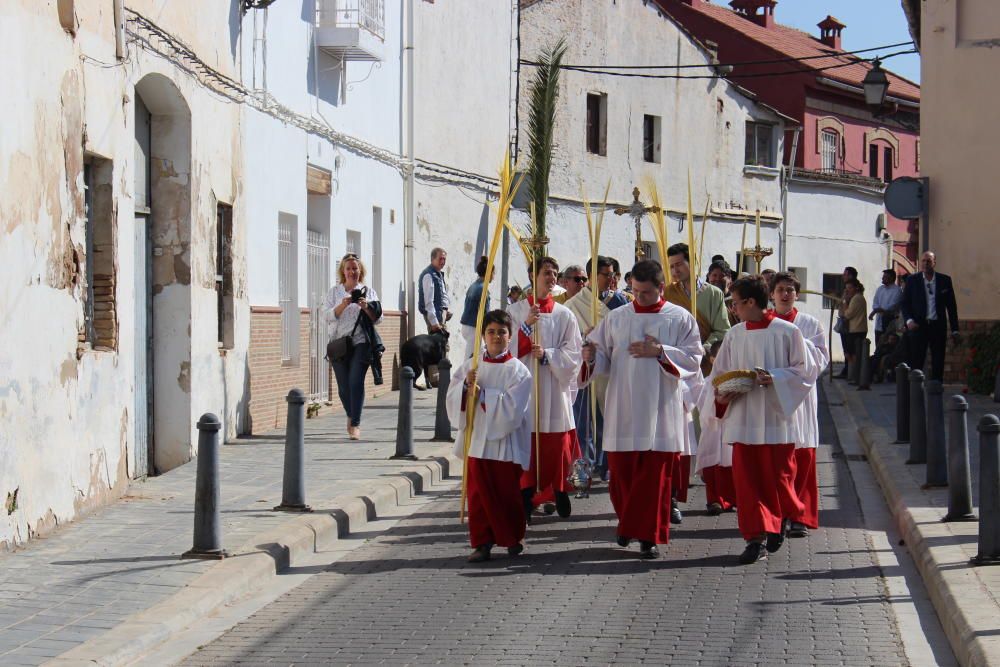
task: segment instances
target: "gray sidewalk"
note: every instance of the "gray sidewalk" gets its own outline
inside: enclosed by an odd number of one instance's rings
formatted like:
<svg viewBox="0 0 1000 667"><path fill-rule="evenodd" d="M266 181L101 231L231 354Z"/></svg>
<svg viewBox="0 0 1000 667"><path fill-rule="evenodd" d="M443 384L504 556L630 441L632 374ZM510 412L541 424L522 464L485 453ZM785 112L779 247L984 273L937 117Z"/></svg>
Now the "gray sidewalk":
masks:
<svg viewBox="0 0 1000 667"><path fill-rule="evenodd" d="M185 587L220 565L218 561L180 560L179 555L191 547L196 463L192 462L163 475L133 484L123 499L0 558L0 665L39 664L77 647L180 593ZM414 462L389 460L395 444L398 392L367 402L363 425L364 441L353 442L347 439L345 420L341 413L306 421L306 472L307 500L317 511L336 518L335 533L342 529L344 507L363 493L403 481L419 493L421 484L413 475ZM255 544L261 535L276 534L304 516L270 511L281 499L283 432L238 440L222 448L220 458L224 547L234 556L222 562L232 569L234 561L247 564L270 545ZM444 456L446 445L432 442L436 391L416 392L414 422L415 453L422 458ZM278 568L284 555L278 548L273 555Z"/></svg>
<svg viewBox="0 0 1000 667"><path fill-rule="evenodd" d="M1000 665L1000 638L997 619L1000 615L1000 567L972 567L968 561L978 552L978 522L942 522L948 507L948 488L923 488L926 478L926 464L908 465L909 445L895 443L895 384L874 384L870 391L860 391L842 381L829 382L825 377L823 381L832 400L841 399L841 409L833 408L838 427L856 431L904 541L923 580L956 656L962 665ZM978 485L979 440L976 426L983 415L1000 413L1000 407L987 396L965 395L969 403L968 424L974 503L978 512ZM960 385L946 385L945 400L962 390Z"/></svg>

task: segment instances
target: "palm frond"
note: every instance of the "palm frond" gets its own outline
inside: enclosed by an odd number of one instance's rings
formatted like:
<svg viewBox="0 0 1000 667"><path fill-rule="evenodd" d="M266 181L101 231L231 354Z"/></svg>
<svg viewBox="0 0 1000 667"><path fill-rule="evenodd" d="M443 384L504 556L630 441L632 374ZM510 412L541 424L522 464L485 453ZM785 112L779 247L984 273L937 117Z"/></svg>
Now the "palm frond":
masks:
<svg viewBox="0 0 1000 667"><path fill-rule="evenodd" d="M544 237L546 230L546 212L549 189L548 183L552 160L553 140L561 61L568 47L562 38L550 49L544 50L538 58L539 66L535 68L535 74L529 88L529 100L527 133L529 156L529 164L526 176L528 183L528 193L536 208L537 221L536 234Z"/></svg>

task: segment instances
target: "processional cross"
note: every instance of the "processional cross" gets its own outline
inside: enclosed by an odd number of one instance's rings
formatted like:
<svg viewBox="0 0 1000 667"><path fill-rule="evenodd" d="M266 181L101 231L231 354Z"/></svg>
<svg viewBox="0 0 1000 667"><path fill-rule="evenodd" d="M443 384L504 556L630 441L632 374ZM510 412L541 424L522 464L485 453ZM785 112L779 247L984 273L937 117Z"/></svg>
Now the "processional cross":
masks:
<svg viewBox="0 0 1000 667"><path fill-rule="evenodd" d="M755 260L756 266L756 273L760 275L760 267L763 259L773 254L773 249L769 247L762 247L760 236L760 210L757 208L755 217L756 237L756 244L751 248L745 247L740 249L745 257L751 257Z"/></svg>
<svg viewBox="0 0 1000 667"><path fill-rule="evenodd" d="M614 209L614 213L619 216L628 214L634 220L636 235L635 260L638 262L642 260L645 254L642 247L641 230L641 223L646 214L660 212L660 208L656 206L645 207L639 199L640 191L638 187L634 187L632 192L634 199L630 206L626 207L619 207Z"/></svg>

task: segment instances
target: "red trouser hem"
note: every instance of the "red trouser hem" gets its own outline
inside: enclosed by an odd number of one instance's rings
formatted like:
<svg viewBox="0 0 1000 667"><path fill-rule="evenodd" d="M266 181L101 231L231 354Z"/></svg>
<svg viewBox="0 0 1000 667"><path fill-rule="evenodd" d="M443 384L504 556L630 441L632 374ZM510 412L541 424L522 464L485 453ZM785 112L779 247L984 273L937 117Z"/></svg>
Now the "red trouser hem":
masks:
<svg viewBox="0 0 1000 667"><path fill-rule="evenodd" d="M514 546L522 541L525 535L525 519L519 484L522 469L517 463L476 458L469 456L468 461L467 495L470 543L474 547L490 544L506 547Z"/></svg>
<svg viewBox="0 0 1000 667"><path fill-rule="evenodd" d="M796 469L794 483L794 487L798 498L805 508L799 516L791 518L813 529L818 528L818 488L816 466L816 448L797 448L795 452Z"/></svg>
<svg viewBox="0 0 1000 667"><path fill-rule="evenodd" d="M669 543L672 475L680 469L680 453L645 451L640 452L607 452L608 465L611 473L609 493L618 519L617 535L658 544Z"/></svg>
<svg viewBox="0 0 1000 667"><path fill-rule="evenodd" d="M734 483L732 467L726 467L719 465L703 468L701 472L705 486L706 504L717 503L725 510L732 509L736 504L736 492Z"/></svg>
<svg viewBox="0 0 1000 667"><path fill-rule="evenodd" d="M541 454L541 465L536 475L536 450L534 434L532 438L530 468L522 473L520 480L520 489L533 489L537 491L533 501L536 506L544 502L554 501L554 490L568 493L574 489L566 479L571 474L574 457L580 453L575 429L562 433L540 433L538 447Z"/></svg>
<svg viewBox="0 0 1000 667"><path fill-rule="evenodd" d="M749 540L766 533L779 533L784 518L794 519L802 515L804 509L796 494L794 486L795 470L794 444L772 444L750 445L742 443L733 443L733 472L738 510L737 515L739 529L744 538Z"/></svg>
<svg viewBox="0 0 1000 667"><path fill-rule="evenodd" d="M679 460L679 465L677 471L672 477L672 485L674 489L674 496L678 502L686 503L688 500L688 493L690 486L691 464L692 456L681 454Z"/></svg>

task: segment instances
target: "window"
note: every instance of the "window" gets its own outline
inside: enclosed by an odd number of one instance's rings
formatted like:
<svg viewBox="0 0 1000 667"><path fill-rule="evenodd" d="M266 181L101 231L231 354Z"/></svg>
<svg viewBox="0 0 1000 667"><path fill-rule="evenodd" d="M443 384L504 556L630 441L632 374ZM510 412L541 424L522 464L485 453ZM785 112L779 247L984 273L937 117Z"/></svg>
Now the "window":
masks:
<svg viewBox="0 0 1000 667"><path fill-rule="evenodd" d="M746 137L745 164L751 166L775 167L775 160L773 146L773 127L767 124L748 121L746 125Z"/></svg>
<svg viewBox="0 0 1000 667"><path fill-rule="evenodd" d="M354 254L359 257L361 256L361 232L359 231L347 229L346 232L346 254Z"/></svg>
<svg viewBox="0 0 1000 667"><path fill-rule="evenodd" d="M838 167L839 140L839 136L835 131L824 130L821 134L821 151L822 167L823 171L836 171Z"/></svg>
<svg viewBox="0 0 1000 667"><path fill-rule="evenodd" d="M808 289L807 284L807 269L804 267L796 267L788 266L788 272L794 274L799 281L800 285L800 290L798 295L796 301L801 302L806 302L806 295L801 291Z"/></svg>
<svg viewBox="0 0 1000 667"><path fill-rule="evenodd" d="M661 117L652 115L644 115L643 120L643 161L653 163L660 163L661 159L660 141L661 133Z"/></svg>
<svg viewBox="0 0 1000 667"><path fill-rule="evenodd" d="M598 155L605 156L607 152L606 140L607 134L607 94L592 93L587 95L587 115L586 142L587 152Z"/></svg>
<svg viewBox="0 0 1000 667"><path fill-rule="evenodd" d="M839 296L843 290L843 275L840 273L823 273L822 291L824 294ZM827 309L834 309L838 307L838 303L824 296L822 308Z"/></svg>
<svg viewBox="0 0 1000 667"><path fill-rule="evenodd" d="M879 147L872 143L869 147L869 177L877 179L879 176L878 169Z"/></svg>
<svg viewBox="0 0 1000 667"><path fill-rule="evenodd" d="M884 158L883 177L884 183L890 183L893 179L893 147L885 147L883 152Z"/></svg>
<svg viewBox="0 0 1000 667"><path fill-rule="evenodd" d="M84 178L86 219L85 240L85 265L86 287L84 294L84 330L78 334L78 344L88 345L91 349L109 351L117 348L116 288L115 241L113 189L113 161L95 156L87 156L84 165Z"/></svg>
<svg viewBox="0 0 1000 667"><path fill-rule="evenodd" d="M279 306L281 310L281 335L282 365L297 365L298 359L299 318L297 292L298 275L297 270L297 216L281 212L279 216Z"/></svg>
<svg viewBox="0 0 1000 667"><path fill-rule="evenodd" d="M233 287L233 280L232 235L233 231L232 218L233 211L232 206L224 203L217 203L216 253L216 269L215 284L217 295L217 332L219 347L225 349L233 349L235 342Z"/></svg>

